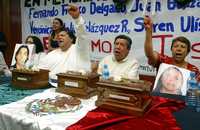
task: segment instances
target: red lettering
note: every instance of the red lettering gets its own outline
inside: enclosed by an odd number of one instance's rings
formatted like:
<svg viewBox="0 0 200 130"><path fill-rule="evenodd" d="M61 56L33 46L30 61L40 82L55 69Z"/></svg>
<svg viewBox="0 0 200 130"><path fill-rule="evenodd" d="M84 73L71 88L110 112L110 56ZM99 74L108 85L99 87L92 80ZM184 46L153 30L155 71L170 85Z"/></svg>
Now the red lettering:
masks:
<svg viewBox="0 0 200 130"><path fill-rule="evenodd" d="M100 38L96 43L92 40L91 42L92 52L94 51L94 48L98 47L100 53L101 51L100 42Z"/></svg>
<svg viewBox="0 0 200 130"><path fill-rule="evenodd" d="M193 43L192 48L191 46L192 51L199 53L200 53L200 49L196 48L199 46L200 48L200 43ZM199 57L197 56L190 56L194 59L200 59L200 55Z"/></svg>
<svg viewBox="0 0 200 130"><path fill-rule="evenodd" d="M161 53L160 51L161 55L165 55L164 54L165 40L166 38L170 38L174 36L170 34L168 35L163 35L165 34L161 35L155 35L151 37L154 38L160 38L161 40L161 45L160 43L161 47Z"/></svg>
<svg viewBox="0 0 200 130"><path fill-rule="evenodd" d="M112 48L112 44L108 41L103 41L102 44L102 51L105 53L111 53Z"/></svg>
<svg viewBox="0 0 200 130"><path fill-rule="evenodd" d="M111 53L112 49L112 45L110 41L102 41L101 43L100 38L99 40L95 42L95 41L92 40L91 43L92 53L95 49L96 48L97 48L99 52L107 53Z"/></svg>

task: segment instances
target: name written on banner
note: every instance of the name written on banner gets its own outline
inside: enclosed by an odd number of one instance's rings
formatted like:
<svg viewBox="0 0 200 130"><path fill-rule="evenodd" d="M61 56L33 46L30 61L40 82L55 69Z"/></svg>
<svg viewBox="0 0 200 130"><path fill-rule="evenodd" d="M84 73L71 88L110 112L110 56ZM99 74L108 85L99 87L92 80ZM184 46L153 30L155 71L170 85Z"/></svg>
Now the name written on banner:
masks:
<svg viewBox="0 0 200 130"><path fill-rule="evenodd" d="M128 35L133 38L133 51L141 50L143 51L145 34L144 36L145 29L143 23L143 18L146 14L153 18L153 42L156 47L157 51L161 53L168 54L171 43L172 39L178 36L186 36L191 42L191 52L189 56L189 60L194 64L200 68L200 41L198 37L200 30L200 15L199 17L200 0L194 0L188 4L185 8L181 8L177 3L176 0L168 0L164 1L160 0L148 0L147 4L144 0L133 0L131 4L123 7L119 9L116 9L115 4L110 0L21 0L22 14L22 30L25 30L21 33L24 40L28 34L36 35L40 37L44 42L48 42L47 37L51 33L52 29L51 24L51 20L56 17L62 18L66 27L74 31L74 25L72 20L68 13L67 9L69 6L69 4L74 4L78 5L81 14L85 20L86 31L90 33L94 38L90 41L91 47L91 53L98 59L100 59L106 55L112 53L113 47L113 41L115 37L120 34L124 34ZM149 72L155 72L151 67L146 66L146 62L144 57L144 52L138 53L136 51L135 57L139 59L143 63L139 69Z"/></svg>

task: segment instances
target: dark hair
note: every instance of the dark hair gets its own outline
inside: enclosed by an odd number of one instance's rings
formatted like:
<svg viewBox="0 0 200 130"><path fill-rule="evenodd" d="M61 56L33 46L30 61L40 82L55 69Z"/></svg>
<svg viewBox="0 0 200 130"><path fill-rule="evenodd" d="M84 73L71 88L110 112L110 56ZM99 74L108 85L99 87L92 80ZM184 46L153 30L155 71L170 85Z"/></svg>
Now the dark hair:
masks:
<svg viewBox="0 0 200 130"><path fill-rule="evenodd" d="M60 31L62 31L66 32L71 39L72 39L72 43L75 44L76 40L76 37L74 31L68 29L68 28L64 28Z"/></svg>
<svg viewBox="0 0 200 130"><path fill-rule="evenodd" d="M22 48L26 48L27 50L28 55L26 60L24 61L27 62L28 61L29 55L29 49L27 45L21 45L18 49L15 54L15 59L17 62L17 56Z"/></svg>
<svg viewBox="0 0 200 130"><path fill-rule="evenodd" d="M123 35L119 35L115 37L114 43L115 45L116 40L119 39L125 39L127 42L127 49L130 50L132 44L132 40L129 36Z"/></svg>
<svg viewBox="0 0 200 130"><path fill-rule="evenodd" d="M185 37L184 36L180 36L178 37L177 37L172 40L171 49L172 51L172 48L175 42L179 41L186 44L187 46L187 53L189 53L190 52L191 44L189 40Z"/></svg>
<svg viewBox="0 0 200 130"><path fill-rule="evenodd" d="M36 53L43 52L44 52L44 48L42 43L40 39L38 37L29 35L26 39L26 43L28 39L31 38L33 39L33 43L35 46Z"/></svg>
<svg viewBox="0 0 200 130"><path fill-rule="evenodd" d="M6 38L3 32L0 32L0 52L1 50L4 55L5 55L5 51L8 45Z"/></svg>
<svg viewBox="0 0 200 130"><path fill-rule="evenodd" d="M58 21L59 21L59 22L61 26L61 30L63 30L64 26L64 21L63 23L62 19L56 17L56 18L53 19ZM51 37L54 38L55 36L55 32L56 31L52 30Z"/></svg>

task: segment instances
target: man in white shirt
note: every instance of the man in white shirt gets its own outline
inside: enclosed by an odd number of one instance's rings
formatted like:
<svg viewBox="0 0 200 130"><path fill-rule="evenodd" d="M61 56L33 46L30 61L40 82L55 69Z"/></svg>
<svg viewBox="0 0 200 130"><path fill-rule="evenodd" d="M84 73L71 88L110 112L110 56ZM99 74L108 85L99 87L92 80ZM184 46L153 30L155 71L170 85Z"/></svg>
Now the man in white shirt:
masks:
<svg viewBox="0 0 200 130"><path fill-rule="evenodd" d="M105 57L100 61L98 68L98 73L102 75L103 67L106 63L109 69L110 77L118 77L128 79L139 79L138 69L139 67L138 61L133 57L129 55L129 50L130 52L132 42L131 38L125 35L119 35L115 38L114 43L114 47L113 54Z"/></svg>
<svg viewBox="0 0 200 130"><path fill-rule="evenodd" d="M49 76L50 80L50 84L52 80L52 82L56 82L57 76L55 75L62 72L71 71L77 71L82 70L89 71L90 69L90 64L89 47L89 43L86 38L86 34L85 30L84 21L80 14L78 7L71 5L68 11L69 13L75 21L75 26L77 37L77 39L74 34L68 30L65 30L65 29L60 32L58 36L59 38L58 43L59 41L59 48L56 49L47 54L41 61L38 68L43 69L49 69L50 71Z"/></svg>

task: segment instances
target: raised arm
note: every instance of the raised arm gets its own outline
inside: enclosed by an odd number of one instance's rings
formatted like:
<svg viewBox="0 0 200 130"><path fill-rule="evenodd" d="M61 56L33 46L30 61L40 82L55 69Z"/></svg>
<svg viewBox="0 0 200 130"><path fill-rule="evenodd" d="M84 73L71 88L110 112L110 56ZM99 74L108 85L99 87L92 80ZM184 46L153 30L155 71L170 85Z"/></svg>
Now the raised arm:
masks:
<svg viewBox="0 0 200 130"><path fill-rule="evenodd" d="M91 63L90 62L90 48L89 44L91 41L90 37L89 37L85 27L85 22L83 18L80 14L79 8L77 6L73 5L69 5L68 12L74 20L75 24L76 38L76 44L75 42L76 50L76 60L81 64L77 65L81 67L78 68L81 68L85 70L90 70Z"/></svg>
<svg viewBox="0 0 200 130"><path fill-rule="evenodd" d="M77 36L77 37L81 37L83 35L87 33L85 31L84 20L80 14L79 8L77 6L73 5L69 5L68 12L74 20L75 22L75 27L76 31L75 29Z"/></svg>
<svg viewBox="0 0 200 130"><path fill-rule="evenodd" d="M146 16L144 18L144 24L146 31L146 35L145 39L144 48L145 54L150 62L151 65L155 66L158 60L158 54L157 52L153 50L152 39L152 19L151 21L150 17Z"/></svg>

